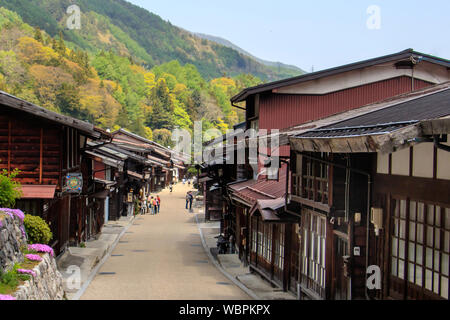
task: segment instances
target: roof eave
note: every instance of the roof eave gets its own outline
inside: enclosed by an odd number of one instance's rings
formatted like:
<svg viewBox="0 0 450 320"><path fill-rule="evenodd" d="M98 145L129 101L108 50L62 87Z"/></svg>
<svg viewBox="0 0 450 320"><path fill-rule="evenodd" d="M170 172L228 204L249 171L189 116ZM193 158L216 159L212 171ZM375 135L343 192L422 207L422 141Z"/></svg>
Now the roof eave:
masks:
<svg viewBox="0 0 450 320"><path fill-rule="evenodd" d="M236 103L241 102L247 99L247 97L255 94L262 93L281 87L288 86L299 83L318 79L319 78L354 70L388 62L405 59L414 56L415 58L420 57L429 62L441 65L450 68L450 61L445 59L440 58L417 52L412 49L408 49L403 51L389 55L357 62L324 70L295 77L247 88L242 91L230 99L232 103Z"/></svg>

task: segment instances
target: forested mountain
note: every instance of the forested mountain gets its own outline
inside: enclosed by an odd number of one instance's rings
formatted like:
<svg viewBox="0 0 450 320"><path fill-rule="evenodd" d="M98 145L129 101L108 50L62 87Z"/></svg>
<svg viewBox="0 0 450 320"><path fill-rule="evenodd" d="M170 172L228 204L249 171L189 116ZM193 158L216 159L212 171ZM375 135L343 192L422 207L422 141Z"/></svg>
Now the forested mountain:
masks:
<svg viewBox="0 0 450 320"><path fill-rule="evenodd" d="M244 119L244 111L231 107L230 98L246 87L257 85L264 81L274 80L299 74L301 70L286 66L275 67L259 62L254 58L229 47L198 37L163 20L158 16L123 0L77 0L76 4L81 8L81 29L68 30L67 22L71 15L66 9L76 2L69 0L0 0L0 89L49 109L84 120L105 129L115 130L121 127L165 145L170 145L171 131L177 127L192 130L194 121L202 121L204 130L215 128L223 132Z"/></svg>
<svg viewBox="0 0 450 320"><path fill-rule="evenodd" d="M138 57L104 47L95 51L86 49L66 40L63 31L53 36L24 22L18 14L0 6L0 89L54 111L73 116L92 123L105 129L115 130L121 127L166 145L170 144L171 131L176 127L192 130L194 121L202 121L204 130L217 127L223 133L234 124L243 120L243 113L230 105L229 98L244 88L261 83L260 79L252 75L239 75L232 77L221 77L208 80L204 78L195 65L181 63L175 60L151 67L141 63Z"/></svg>
<svg viewBox="0 0 450 320"><path fill-rule="evenodd" d="M223 38L206 34L200 33L195 33L193 34L203 39L209 40L233 49L240 53L250 57L254 59L258 62L276 71L280 77L284 78L293 77L306 72L301 69L293 65L289 65L279 62L274 62L261 59L255 56L243 49L231 42Z"/></svg>
<svg viewBox="0 0 450 320"><path fill-rule="evenodd" d="M193 34L175 26L148 11L123 0L78 0L74 2L70 0L0 0L0 5L19 14L25 22L34 27L38 27L54 37L62 30L69 47L77 46L91 54L96 53L99 49L110 50L119 55L127 55L135 57L137 62L151 67L174 60L178 61L182 64L189 63L195 65L202 76L208 80L226 75L235 76L244 73L250 73L265 81L276 80L301 74L301 70L284 65L279 67L268 66L252 57L229 47L198 37ZM68 30L65 25L69 15L65 12L71 4L77 4L81 9L82 14L81 19L82 25L80 30Z"/></svg>

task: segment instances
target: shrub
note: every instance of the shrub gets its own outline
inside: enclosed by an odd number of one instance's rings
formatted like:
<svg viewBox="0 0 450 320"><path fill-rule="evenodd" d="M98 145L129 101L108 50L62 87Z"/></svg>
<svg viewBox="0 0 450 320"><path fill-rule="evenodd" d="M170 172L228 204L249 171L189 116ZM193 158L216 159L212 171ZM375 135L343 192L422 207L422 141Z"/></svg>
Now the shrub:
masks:
<svg viewBox="0 0 450 320"><path fill-rule="evenodd" d="M13 180L19 173L19 171L15 170L9 174L7 170L2 170L4 171L0 171L0 207L10 208L14 207L16 199L21 198L21 193L20 184Z"/></svg>
<svg viewBox="0 0 450 320"><path fill-rule="evenodd" d="M31 279L31 276L28 274L23 274L19 272L20 268L21 268L20 264L15 264L12 270L5 272L0 271L0 297L4 294L12 294L17 290L17 286L20 285L20 281L26 281Z"/></svg>
<svg viewBox="0 0 450 320"><path fill-rule="evenodd" d="M28 215L25 215L24 223L25 227L28 237L28 243L33 244L48 244L52 238L53 235L47 223L41 218L37 216Z"/></svg>

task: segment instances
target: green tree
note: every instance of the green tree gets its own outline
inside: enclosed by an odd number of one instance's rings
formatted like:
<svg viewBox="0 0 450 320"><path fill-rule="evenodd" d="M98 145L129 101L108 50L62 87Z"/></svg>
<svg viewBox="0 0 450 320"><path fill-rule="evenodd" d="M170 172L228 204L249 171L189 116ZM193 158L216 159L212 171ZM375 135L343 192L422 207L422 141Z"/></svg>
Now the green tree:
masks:
<svg viewBox="0 0 450 320"><path fill-rule="evenodd" d="M92 120L86 110L80 110L80 97L78 89L74 85L66 83L62 83L60 88L56 94L56 103L62 112L71 116L77 118L84 120Z"/></svg>
<svg viewBox="0 0 450 320"><path fill-rule="evenodd" d="M160 78L157 82L156 86L152 90L151 96L152 108L152 112L150 118L147 122L150 127L154 129L167 129L172 130L174 127L174 115L173 117L174 107L173 102L170 96L170 93L164 78Z"/></svg>
<svg viewBox="0 0 450 320"><path fill-rule="evenodd" d="M6 170L0 171L0 207L6 208L10 208L14 207L16 200L20 198L22 194L21 193L21 188L20 183L14 180L20 172L16 169L10 173Z"/></svg>
<svg viewBox="0 0 450 320"><path fill-rule="evenodd" d="M36 27L35 30L34 39L42 43L44 43L44 41L41 30L39 27Z"/></svg>

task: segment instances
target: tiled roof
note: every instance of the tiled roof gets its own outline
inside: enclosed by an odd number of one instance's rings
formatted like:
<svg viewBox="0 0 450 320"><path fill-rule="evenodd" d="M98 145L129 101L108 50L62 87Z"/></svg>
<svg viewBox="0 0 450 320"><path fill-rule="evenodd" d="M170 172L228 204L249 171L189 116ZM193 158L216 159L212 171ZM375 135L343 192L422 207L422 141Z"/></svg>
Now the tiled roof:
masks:
<svg viewBox="0 0 450 320"><path fill-rule="evenodd" d="M378 110L357 116L349 117L339 122L297 135L297 137L304 138L312 137L317 138L345 137L363 135L382 134L394 131L409 125L425 120L437 119L446 116L450 114L450 87L444 90L423 96L419 96L412 100L405 102L400 100L389 107Z"/></svg>

